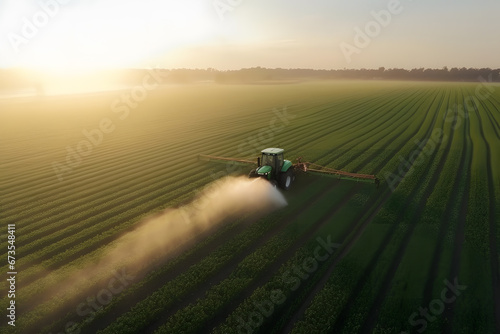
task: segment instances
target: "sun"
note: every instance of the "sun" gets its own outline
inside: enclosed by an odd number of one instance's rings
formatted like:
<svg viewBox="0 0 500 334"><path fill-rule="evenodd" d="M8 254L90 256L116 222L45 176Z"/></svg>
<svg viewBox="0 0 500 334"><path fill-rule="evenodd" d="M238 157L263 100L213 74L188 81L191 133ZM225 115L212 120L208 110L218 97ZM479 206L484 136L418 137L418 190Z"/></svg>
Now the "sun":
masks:
<svg viewBox="0 0 500 334"><path fill-rule="evenodd" d="M71 2L66 5L60 4L56 7L47 8L40 5L29 8L30 15L24 16L21 22L29 27L20 26L19 35L23 42L19 43L16 58L16 66L62 72L75 71L79 72L95 69L134 67L152 67L156 65L148 62L160 55L168 55L168 51L174 51L179 48L199 44L209 39L214 31L215 19L204 2L199 0L189 1L164 1L160 0L130 1L107 0L96 2ZM24 37L23 32L30 32L30 28L33 36Z"/></svg>

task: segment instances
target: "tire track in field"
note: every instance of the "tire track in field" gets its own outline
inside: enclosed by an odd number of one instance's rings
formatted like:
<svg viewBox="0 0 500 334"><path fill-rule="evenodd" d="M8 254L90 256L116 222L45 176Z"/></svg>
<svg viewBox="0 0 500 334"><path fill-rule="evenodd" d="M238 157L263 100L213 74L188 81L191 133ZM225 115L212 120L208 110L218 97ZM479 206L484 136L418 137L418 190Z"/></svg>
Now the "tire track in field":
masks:
<svg viewBox="0 0 500 334"><path fill-rule="evenodd" d="M308 295L305 301L286 325L285 332L290 332L295 322L301 318L317 293L323 288L337 263L345 257L345 256L362 234L364 230L380 210L392 193L387 187L381 196L382 200L377 206L376 204L371 208L375 208L372 214L362 222L356 225L354 229L356 233L353 239L347 245L346 250L342 252L332 265L328 272L323 276L321 280ZM384 239L380 247L375 254L373 258L378 258L392 237L392 233L389 233ZM420 125L411 136L412 138L418 132L428 116L432 106L439 94L436 94L420 124ZM424 138L428 140L436 120L437 112ZM393 158L393 155L389 155L387 159L381 162L377 168L379 169L386 164L389 159ZM354 291L359 291L364 284L364 280L358 284L359 289L354 289ZM369 268L362 277L366 277L373 270ZM403 142L396 150L397 153L407 142ZM440 100L437 110L441 108L442 103L444 99L440 99ZM370 267L374 266L377 261L372 259Z"/></svg>
<svg viewBox="0 0 500 334"><path fill-rule="evenodd" d="M380 197L384 199L379 204L375 206L375 210L373 214L369 216L370 218L361 223L359 228L353 241L348 244L348 248L334 264L333 266L323 278L319 284L307 298L306 302L302 306L294 315L285 328L290 329L293 327L293 323L298 319L302 317L305 311L317 292L319 292L326 283L336 264L346 255L348 251L362 234L367 225L369 224L380 210L392 193L387 187L384 192ZM393 233L391 231L384 239L380 247L375 254L373 258L377 259L384 249L386 244L388 243L391 238ZM416 135L427 118L431 109L432 105L437 98L438 94L436 94L421 122L420 126L416 128L415 132L410 136L412 137ZM431 124L424 137L426 141L430 136L438 114L436 113ZM391 155L379 164L378 168L386 164L388 160L395 156ZM354 289L354 291L359 291L361 287L365 284L365 280L363 278L358 284L359 289ZM366 278L372 269L368 269L362 277ZM403 142L395 151L399 151L407 142ZM372 267L377 261L372 259L370 267ZM442 100L441 98L437 111L441 108ZM347 303L353 304L354 299L352 297L352 301Z"/></svg>
<svg viewBox="0 0 500 334"><path fill-rule="evenodd" d="M464 162L464 172L460 180L465 183L464 192L459 207L460 211L458 216L459 218L455 235L451 265L449 277L458 277L460 266L460 261L463 245L465 238L465 226L468 209L468 199L470 191L471 172L472 162L472 152L473 148L470 133L470 124L467 107L466 107L465 101L463 102L466 117L464 117L464 131L463 135L465 144L463 146L462 155ZM443 312L443 323L442 332L448 334L453 333L453 323L455 303L451 303Z"/></svg>
<svg viewBox="0 0 500 334"><path fill-rule="evenodd" d="M439 228L436 246L434 250L432 260L427 277L422 296L422 305L428 305L432 299L432 292L439 269L438 265L441 260L445 237L446 237L450 224L450 217L455 206L454 204L459 202L462 198L459 198L459 190L460 180L455 177L448 202L442 216L441 223ZM463 175L465 163L465 150L463 147L460 157L460 161L456 175ZM456 133L455 127L458 121L457 114L455 114L453 122L451 125L451 135L449 144L452 145L455 131Z"/></svg>
<svg viewBox="0 0 500 334"><path fill-rule="evenodd" d="M348 140L339 146L326 151L326 153L324 156L323 161L327 161L322 165L329 165L332 163L342 155L346 149L340 150L343 147L349 144L351 144L351 148L355 146L355 145L351 143L353 142ZM379 124L374 127L370 128L369 132L375 131L375 130L380 127L385 123L380 123L382 124ZM359 157L363 152L359 151L357 153L353 154L353 158L355 159ZM363 143L361 142L365 141L370 139L363 139L358 143ZM382 105L381 107L376 109L377 110L381 109L384 107ZM375 111L372 115L376 115ZM394 105L393 109L396 108ZM321 158L319 162L322 161Z"/></svg>
<svg viewBox="0 0 500 334"><path fill-rule="evenodd" d="M490 99L494 101L497 105L500 105L500 99L497 99L497 96L493 94L491 96L490 94ZM500 114L500 109L496 108L498 113Z"/></svg>
<svg viewBox="0 0 500 334"><path fill-rule="evenodd" d="M328 157L325 164L327 166L334 162L336 158L332 157L327 154L324 155ZM354 154L353 155L354 159L358 158L363 152L360 151ZM337 150L338 149L333 149L327 152L332 152ZM424 121L426 116L427 118L427 113L425 117L424 116ZM344 145L348 143L348 142L345 143L341 145ZM339 157L342 154L338 154Z"/></svg>
<svg viewBox="0 0 500 334"><path fill-rule="evenodd" d="M401 141L401 143L385 158L374 168L371 171L372 174L378 174L383 167L392 159L393 159L396 154L401 151L404 146L407 145L407 141ZM413 138L420 131L422 126L425 122L428 116L433 104L439 95L440 94L435 94L434 99L431 103L427 109L427 111L420 124L407 138ZM353 168L354 171L358 171L364 168L360 163L360 167ZM438 111L441 107L443 99L439 99ZM372 155L373 159L378 155L375 151ZM368 158L367 161L371 161ZM424 137L425 139L425 134ZM397 169L396 172L397 174Z"/></svg>
<svg viewBox="0 0 500 334"><path fill-rule="evenodd" d="M311 141L310 137L311 132L309 128L314 127L316 133L320 132L322 134L317 138L321 138L326 135L324 132L334 126L338 128L342 127L341 123L347 120L351 117L347 114L348 110L343 110L342 113L346 113L339 118L339 114L328 114L321 119L317 120L313 120L307 124L308 128L301 127L293 130L294 136L296 138L302 138L307 135L307 138L304 138L304 140ZM309 117L312 115L320 114L325 111L333 109L337 109L348 103L346 102L348 101L338 102L337 103L335 99L328 107L316 112L308 113L307 116L303 116L304 111L301 111L299 117ZM322 103L306 109L307 110L313 110L320 107L326 103ZM299 147L303 147L303 145L297 146L294 148L290 145L286 151L291 152ZM382 101L385 96L386 95L376 96ZM366 101L359 104L366 104L372 101ZM249 132L246 136L250 135L254 132Z"/></svg>
<svg viewBox="0 0 500 334"><path fill-rule="evenodd" d="M425 99L424 101L414 108L414 110L407 120L402 122L398 119L393 122L398 125L395 130L400 127L402 128L400 131L390 137L385 143L392 143L396 139L400 137L407 129L405 123L411 120L414 116L418 114L418 109L425 103ZM366 157L359 165L362 169L370 161L372 160L374 156L378 155L378 151L374 151L374 152ZM378 142L380 142L394 133L394 131L390 131L381 138L378 138ZM356 159L352 157L343 163L343 166L338 168L342 168L350 163ZM351 170L355 173L358 172L359 168ZM370 140L369 137L366 141Z"/></svg>
<svg viewBox="0 0 500 334"><path fill-rule="evenodd" d="M373 96L363 96L361 101L357 101L353 104L352 98L356 96L351 97L351 100L346 99L346 101L335 104L329 104L328 107L319 110L312 113L308 114L308 117L323 116L323 119L332 119L337 122L330 123L330 125L340 126L345 127L356 122L356 119L351 122L352 123L344 124L342 123L352 119L352 115L348 112L354 109L363 108L367 105L371 105L375 103L381 103L386 102L388 97L393 96L397 92L404 89L401 89L393 91L387 92L383 94L378 94ZM337 114L324 117L324 113L329 111L333 109L339 109L342 108L338 116ZM312 108L313 109L320 106L324 106L326 102L324 102ZM320 124L324 124L320 119Z"/></svg>
<svg viewBox="0 0 500 334"><path fill-rule="evenodd" d="M217 327L223 323L227 318L236 308L239 305L252 295L257 288L266 284L272 277L276 275L280 268L301 248L305 246L308 241L324 226L330 222L335 216L351 199L357 192L360 186L359 184L353 186L341 201L337 203L334 207L320 218L317 223L310 227L306 232L302 233L300 238L297 240L270 265L275 270L265 271L259 274L245 291L244 293L238 295L237 298L232 300L217 316L213 318L207 323L205 328L210 328L212 332ZM340 240L345 240L344 239L351 229L347 229L340 238ZM280 318L280 312L276 312L271 319L276 317ZM299 290L304 288L303 283L299 289ZM305 209L300 212L304 212L308 209Z"/></svg>
<svg viewBox="0 0 500 334"><path fill-rule="evenodd" d="M348 127L353 124L359 122L359 118L355 118L350 122L352 116L346 113L346 115L339 117L335 114L330 114L312 123L307 124L307 126L295 131L294 132L296 138L306 137L302 139L310 143L320 140L323 140L324 137L330 135L334 131ZM296 145L290 147L287 151L295 151L304 146L305 145ZM372 105L374 100L367 100L359 104L361 106L368 105ZM326 112L334 107L330 106L327 108L321 110ZM383 102L384 96L374 99ZM315 135L311 137L311 128L314 128ZM323 155L328 155L330 151L328 151Z"/></svg>
<svg viewBox="0 0 500 334"><path fill-rule="evenodd" d="M361 95L361 101L355 100L353 105L353 99L359 98L359 92L347 97L343 97L344 101L339 101L337 107L342 107L340 106L346 105L349 110L363 106L368 103L372 103L374 101L378 100L382 101L386 100L388 96L391 96L397 93L403 92L408 90L408 88L399 88L392 90L388 90L388 88L384 88L380 90L384 92L382 94L379 92L369 95L365 94ZM315 112L311 113L311 116L314 116L318 114L322 114L323 112L331 109L331 107L322 109ZM348 110L346 110L345 118L349 118ZM317 105L319 106L323 105L327 102Z"/></svg>
<svg viewBox="0 0 500 334"><path fill-rule="evenodd" d="M368 129L364 131L362 136L359 137L354 140L347 140L342 144L326 152L324 156L327 156L330 161L335 161L344 154L344 152L354 148L357 145L367 140L371 140L369 134L384 126L386 122L390 120L393 116L393 113L397 114L399 113L391 111L397 109L401 105L408 104L408 100L414 99L418 96L424 95L425 93L421 91L417 91L412 94L401 101L401 96L399 96L399 100L396 96L391 102L387 102L385 105L383 104L372 112L372 117L361 120L360 127L366 122ZM384 112L387 118L381 123L374 122L370 122L371 119L380 120L380 117L377 117L377 111L387 107L388 104L392 105L392 101L395 105L390 108L391 112ZM360 118L356 118L356 119L348 125L359 122ZM347 134L342 137L349 137L351 134ZM400 115L398 119L404 116L405 115ZM359 131L358 129L353 131ZM334 153L331 155L329 154Z"/></svg>
<svg viewBox="0 0 500 334"><path fill-rule="evenodd" d="M373 169L372 173L377 174L382 170L384 166L400 152L407 143L408 142L402 141L394 150ZM431 110L433 104L439 94L436 94L434 99L432 103L430 104L425 116L422 120L418 127L416 127L414 131L407 138L413 138L418 134L426 120ZM424 135L425 140L428 140L429 137L436 120L436 115L427 131L426 135ZM443 96L439 101L439 104L436 110L441 110L442 104L445 99ZM399 173L398 170L395 170L396 175ZM441 92L441 94L446 94L445 92Z"/></svg>
<svg viewBox="0 0 500 334"><path fill-rule="evenodd" d="M483 109L486 114L492 125L492 129L493 129L495 133L497 138L500 139L500 137L499 133L497 129L500 129L500 125L499 124L486 104L486 102L484 101L479 100ZM498 110L491 102L490 103L494 108Z"/></svg>
<svg viewBox="0 0 500 334"><path fill-rule="evenodd" d="M403 129L399 134L403 133L405 129L405 124L408 120L403 120L401 119L409 115L402 113L398 113L397 116L399 118L392 117L393 124L389 124L389 119L378 125L372 131L377 131L377 135L378 134L386 129L390 126L397 124L396 129L401 126ZM373 138L374 137L370 136L358 141L349 148L347 152L354 150L360 151L365 153L369 146L363 147L363 144L368 142L373 143ZM347 167L351 163L355 160L359 158L361 154L357 156L351 155L346 160L342 160L336 163L336 169L343 169ZM377 142L380 142L393 133L393 131L389 131L381 136L377 137ZM344 152L340 152L342 153L338 153L334 161L343 156ZM370 161L371 155L369 157L364 159L363 162L367 162ZM348 170L352 172L357 172L357 170L352 169ZM416 112L415 112L409 117L412 117ZM359 164L359 166L364 166L363 164ZM361 146L361 148L357 147ZM376 153L372 154L375 155Z"/></svg>
<svg viewBox="0 0 500 334"><path fill-rule="evenodd" d="M439 177L440 177L451 148L451 140L449 140L441 157L437 167L432 176L425 189L414 214L409 224L409 226L396 252L396 256L393 260L383 280L382 286L379 290L375 299L368 313L368 317L364 322L360 331L362 333L371 333L373 330L380 311L381 306L390 290L394 277L415 229L424 210L427 200L432 193ZM431 157L429 157L429 164L432 164L441 146L435 149ZM414 190L418 190L417 186ZM415 198L412 196L408 198ZM436 115L440 112L438 111Z"/></svg>
<svg viewBox="0 0 500 334"><path fill-rule="evenodd" d="M350 115L346 115L341 121L331 124L326 121L332 119L334 120L338 117L334 114L321 120L316 121L321 127L321 131L318 131L316 126L315 129L315 134L320 133L319 135L315 135L311 136L310 126L302 131L303 133L307 134L307 141L310 142L321 140L327 135L339 129L349 128L354 124L358 124L357 126L362 126L358 123L368 122L372 118L376 119L376 113L372 112L369 116L361 118L360 117L354 118ZM325 152L324 156L328 156L332 152L338 151L338 148L334 148ZM387 103L402 103L395 97L389 102L385 101L387 105ZM384 100L381 97L377 99L381 100L380 105L376 110L381 109L385 106L383 104ZM362 105L373 105L373 100L368 100ZM304 145L295 145L297 146L292 146L292 150L296 150ZM326 135L323 132L324 129L329 130ZM363 114L368 113L368 110L364 110ZM344 134L342 138L350 135L348 134ZM347 140L342 146L350 142ZM419 94L416 92L412 94ZM331 109L328 108L324 110Z"/></svg>
<svg viewBox="0 0 500 334"><path fill-rule="evenodd" d="M371 209L375 208L373 212L362 222L355 227L356 233L352 240L348 244L345 251L340 254L338 259L336 259L329 269L309 294L304 302L287 323L284 331L289 332L291 331L296 321L303 317L305 312L317 293L323 289L335 267L347 254L349 250L353 247L355 243L363 233L366 227L372 221L388 199L393 194L386 186L383 194L379 197L383 200L378 204L374 203ZM353 290L357 294L366 283L366 279L372 271L378 259L385 248L385 245L389 242L392 237L394 230L391 230L384 238L380 246L374 254L369 266L364 272L361 279ZM355 300L351 294L347 303L340 315L339 315L338 319L344 318L348 311L352 306ZM416 132L419 132L421 126L425 121L434 102L438 95L436 94L427 111L419 127L417 128ZM437 112L433 119L433 121L424 138L427 140L430 136L437 117ZM437 110L440 110L443 98L441 99ZM405 145L405 141L401 147ZM412 137L417 133L411 135Z"/></svg>
<svg viewBox="0 0 500 334"><path fill-rule="evenodd" d="M360 276L360 278L352 290L347 301L333 324L330 333L337 333L341 332L350 311L354 305L360 293L368 280L369 275L372 273L380 257L396 231L395 227L387 232L382 241L370 260L368 265ZM387 188L384 202L380 204L380 206L377 211L378 212L389 197L390 197L391 193ZM398 221L403 215L404 209L398 216ZM324 278L324 283L325 285L329 277ZM411 194L412 196L417 190L413 190ZM311 302L314 296L311 296L310 298ZM319 287L317 291L321 291ZM304 313L306 309L304 308Z"/></svg>
<svg viewBox="0 0 500 334"><path fill-rule="evenodd" d="M319 280L307 294L300 306L293 314L282 328L282 332L287 333L291 332L296 322L303 317L304 313L311 304L315 296L323 289L336 266L349 252L356 243L363 233L366 227L370 224L381 209L391 194L388 188L385 188L384 192L379 196L377 201L376 201L367 209L366 213L362 212L359 215L355 220L357 222L353 228L347 232L341 249L338 255L331 261L326 264L328 269L326 271Z"/></svg>
<svg viewBox="0 0 500 334"><path fill-rule="evenodd" d="M297 320L302 317L309 304L310 304L316 293L320 291L326 283L336 264L346 255L348 251L362 234L362 233L366 227L373 219L380 210L392 193L386 187L386 191L380 196L384 199L375 208L374 213L366 220L360 224L362 226L357 231L355 239L349 243L347 251L341 254L339 259L335 261L332 267L308 296L305 302L301 306L299 310L295 312L291 319L286 326L286 331L289 332ZM434 102L437 98L438 94L436 94L428 109L420 125L411 136L413 137L419 131L421 126L425 121ZM427 132L425 138L428 139L437 117L435 115L431 126ZM389 159L393 158L392 154L386 160L381 162L378 168L386 164ZM407 142L403 142L395 151L399 151ZM371 272L371 268L362 276L364 277L368 276L367 274ZM391 234L387 240L382 243L383 246L390 240ZM441 99L437 110L440 109L443 99ZM360 153L352 159L354 160L362 153ZM384 249L380 248L380 253ZM381 255L379 254L374 256ZM364 285L364 281L362 285Z"/></svg>
<svg viewBox="0 0 500 334"><path fill-rule="evenodd" d="M370 265L365 270L361 276L360 280L356 284L355 288L353 290L354 292L350 294L348 300L334 323L330 332L335 333L341 332L350 311L354 305L359 294L368 280L368 278L383 252L395 233L396 229L394 228L389 230L370 261ZM433 120L428 128L424 138L426 143L429 139L438 116L438 111L434 115ZM407 198L414 198L418 191L418 187L414 187ZM406 208L403 208L398 215L396 221L400 221L404 215ZM389 276L391 270L389 270L385 276ZM392 193L387 189L390 197ZM439 106L439 110L442 104L442 100ZM378 291L383 291L383 287ZM437 153L436 149L433 156ZM399 257L400 253L395 256ZM401 248L405 244L401 244ZM432 159L428 160L432 162Z"/></svg>
<svg viewBox="0 0 500 334"><path fill-rule="evenodd" d="M387 232L382 241L370 260L368 265L360 276L361 277L356 284L349 295L348 299L332 326L332 328L328 333L337 333L342 332L342 328L343 328L350 312L354 305L360 293L368 280L369 276L373 271L386 247L396 232L395 227ZM378 213L392 193L387 188L384 200L377 208L376 212ZM397 221L401 220L401 218L404 214L405 208L398 214ZM318 288L318 292L327 283L329 276L325 277L323 285ZM306 310L306 307L301 314L296 316L298 318L304 314ZM414 196L417 190L415 188L410 195ZM312 300L315 296L311 296L308 300ZM375 218L375 214L372 219Z"/></svg>
<svg viewBox="0 0 500 334"><path fill-rule="evenodd" d="M475 111L479 121L480 134L486 146L487 160L487 169L489 200L489 234L490 262L492 274L492 283L494 312L496 332L500 332L500 277L498 259L498 254L496 236L497 236L495 216L495 206L496 204L493 173L491 166L491 149L490 144L487 140L484 132L483 123L479 110L474 100L472 100Z"/></svg>
<svg viewBox="0 0 500 334"><path fill-rule="evenodd" d="M319 230L323 226L327 223L333 215L345 205L356 192L359 187L355 185L349 191L343 199L335 205L333 209L327 212L315 223L310 226L306 231L302 232L298 238L275 259L269 267L273 269L259 273L245 290L230 301L228 303L218 315L210 320L209 324L205 324L204 328L213 328L225 320L236 307L247 298L250 297L254 290L268 281L283 264ZM205 284L201 291L191 293L189 299L186 299L158 321L149 325L147 329L142 333L151 333L163 324L167 322L169 317L198 300L206 297L206 293L211 286L223 281L224 277L228 277L236 268L239 262L262 246L272 237L283 231L286 226L292 223L295 219L284 219L285 224L275 233L264 238L257 244L249 250L229 268L215 277L212 281ZM317 202L329 195L340 183L336 182L334 188L328 187L314 198L316 200L305 207L301 207L296 213L294 217L298 217L302 213L313 208Z"/></svg>

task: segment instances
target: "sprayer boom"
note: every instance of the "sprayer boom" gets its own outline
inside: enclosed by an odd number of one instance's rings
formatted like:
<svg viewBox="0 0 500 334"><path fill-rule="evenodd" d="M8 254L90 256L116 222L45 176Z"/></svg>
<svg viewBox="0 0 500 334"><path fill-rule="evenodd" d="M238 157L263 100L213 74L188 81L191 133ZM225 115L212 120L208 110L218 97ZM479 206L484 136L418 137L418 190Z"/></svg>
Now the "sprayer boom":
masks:
<svg viewBox="0 0 500 334"><path fill-rule="evenodd" d="M296 172L306 172L333 176L339 179L344 179L374 183L378 186L380 181L375 175L352 173L323 166L309 162L302 162L300 157L297 159L297 163L293 164L289 160L284 160L283 155L284 150L276 148L270 148L262 151L262 158L258 158L254 161L236 158L231 158L209 155L198 155L198 159L207 161L216 160L226 162L233 162L247 164L256 164L258 168L250 172L250 177L264 177L271 181L275 181L287 190Z"/></svg>
<svg viewBox="0 0 500 334"><path fill-rule="evenodd" d="M357 181L375 183L378 187L379 183L379 179L374 175L354 173L338 170L331 168L308 162L302 162L299 157L296 164L294 164L295 170L299 170L299 171L316 173L321 174L327 174L336 176L339 179L348 179Z"/></svg>

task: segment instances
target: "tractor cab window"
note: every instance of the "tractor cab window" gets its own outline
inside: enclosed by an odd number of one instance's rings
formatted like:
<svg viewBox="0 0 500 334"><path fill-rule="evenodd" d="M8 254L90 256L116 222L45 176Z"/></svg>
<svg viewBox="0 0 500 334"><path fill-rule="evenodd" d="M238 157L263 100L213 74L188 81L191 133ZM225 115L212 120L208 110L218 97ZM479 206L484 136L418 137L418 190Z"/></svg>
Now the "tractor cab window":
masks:
<svg viewBox="0 0 500 334"><path fill-rule="evenodd" d="M278 163L278 168L280 171L283 166L284 161L284 157L283 154L279 154L277 155Z"/></svg>
<svg viewBox="0 0 500 334"><path fill-rule="evenodd" d="M274 167L274 156L272 155L263 154L262 157L261 165L264 166L269 166Z"/></svg>

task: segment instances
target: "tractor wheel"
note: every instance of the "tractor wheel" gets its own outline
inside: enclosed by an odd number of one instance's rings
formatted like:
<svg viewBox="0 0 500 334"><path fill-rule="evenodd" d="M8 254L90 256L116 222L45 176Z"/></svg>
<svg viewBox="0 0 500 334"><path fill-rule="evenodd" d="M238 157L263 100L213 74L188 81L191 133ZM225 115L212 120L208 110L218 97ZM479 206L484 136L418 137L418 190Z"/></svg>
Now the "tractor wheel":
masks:
<svg viewBox="0 0 500 334"><path fill-rule="evenodd" d="M291 167L287 172L283 173L280 174L280 180L279 184L282 189L287 190L289 189L294 179L293 170L292 172Z"/></svg>

